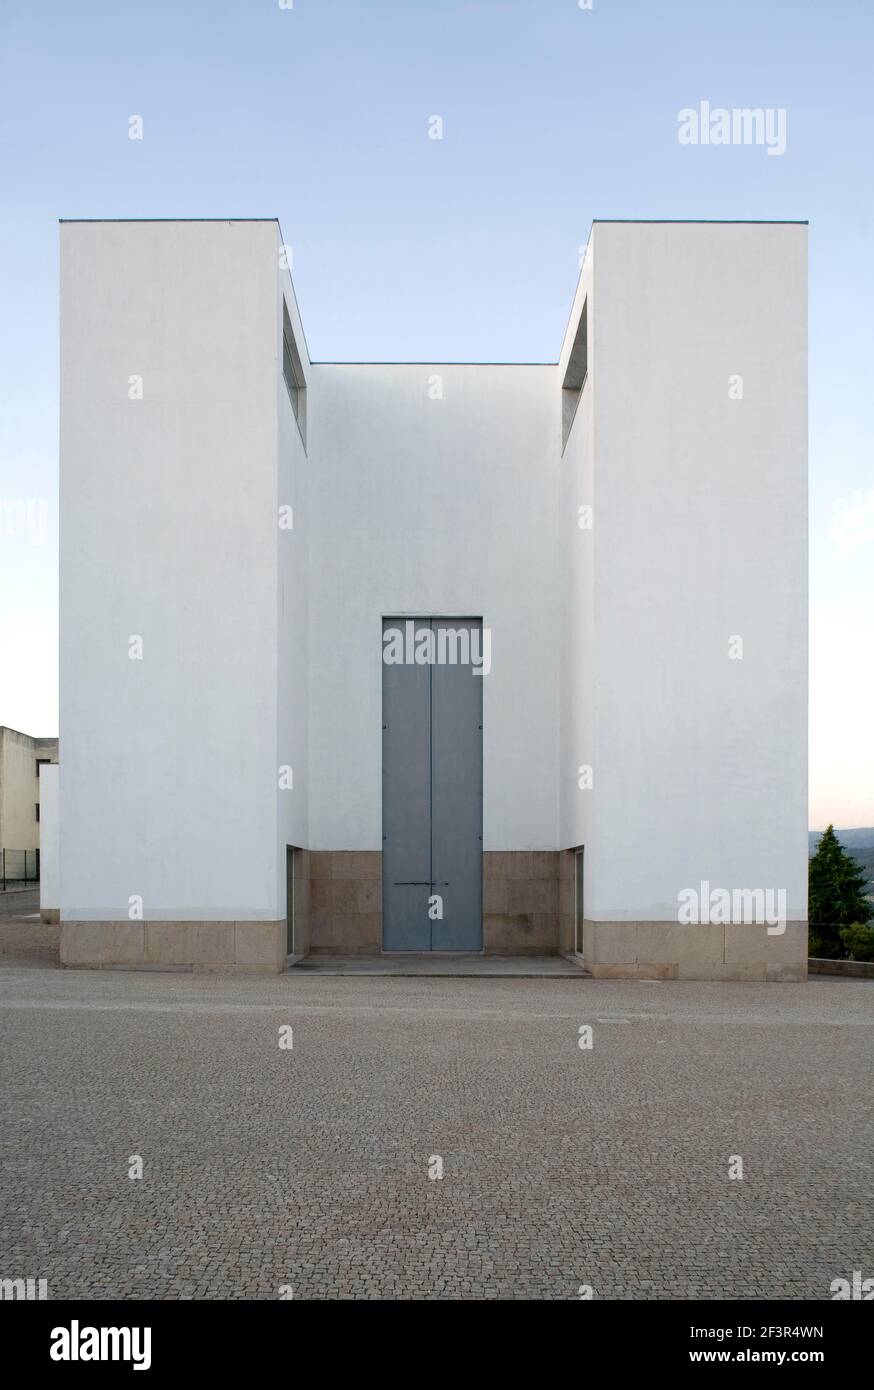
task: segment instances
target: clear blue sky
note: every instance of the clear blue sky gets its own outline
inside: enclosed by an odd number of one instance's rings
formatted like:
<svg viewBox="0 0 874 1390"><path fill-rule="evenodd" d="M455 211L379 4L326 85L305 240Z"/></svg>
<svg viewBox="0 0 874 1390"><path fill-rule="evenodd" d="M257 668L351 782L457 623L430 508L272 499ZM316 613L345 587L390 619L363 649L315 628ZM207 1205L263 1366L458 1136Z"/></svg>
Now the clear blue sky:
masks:
<svg viewBox="0 0 874 1390"><path fill-rule="evenodd" d="M311 353L315 359L555 360L577 277L579 248L594 217L811 219L812 824L874 824L874 467L871 446L871 382L874 8L868 0L732 0L597 0L585 11L573 0L297 0L286 10L275 0L165 0L123 4L86 0L0 0L0 196L3 204L0 267L0 496L48 499L48 542L0 535L0 722L44 735L57 729L57 218L278 216L294 254L294 277ZM677 112L704 99L723 107L783 107L788 113L788 151L774 158L761 147L683 147L677 140ZM427 119L437 113L444 121L444 140L427 139ZM143 117L144 140L127 138L131 115Z"/></svg>

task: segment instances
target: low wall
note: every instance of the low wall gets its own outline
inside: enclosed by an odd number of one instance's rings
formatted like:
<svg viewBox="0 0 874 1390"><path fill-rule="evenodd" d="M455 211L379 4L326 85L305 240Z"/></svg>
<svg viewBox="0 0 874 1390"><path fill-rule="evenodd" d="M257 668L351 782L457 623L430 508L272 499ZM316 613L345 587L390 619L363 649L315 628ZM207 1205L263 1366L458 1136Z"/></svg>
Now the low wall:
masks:
<svg viewBox="0 0 874 1390"><path fill-rule="evenodd" d="M833 976L849 978L855 978L874 979L874 962L864 962L848 960L838 960L823 958L809 958L808 963L809 973L813 975Z"/></svg>

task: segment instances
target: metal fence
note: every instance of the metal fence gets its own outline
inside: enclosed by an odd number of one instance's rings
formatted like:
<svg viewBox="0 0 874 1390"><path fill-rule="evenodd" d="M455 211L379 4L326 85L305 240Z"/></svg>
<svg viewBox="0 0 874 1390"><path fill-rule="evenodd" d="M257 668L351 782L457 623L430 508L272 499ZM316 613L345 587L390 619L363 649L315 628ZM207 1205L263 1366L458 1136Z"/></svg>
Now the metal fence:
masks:
<svg viewBox="0 0 874 1390"><path fill-rule="evenodd" d="M8 884L38 882L40 877L40 850L23 850L3 849L0 853L0 882L4 891Z"/></svg>

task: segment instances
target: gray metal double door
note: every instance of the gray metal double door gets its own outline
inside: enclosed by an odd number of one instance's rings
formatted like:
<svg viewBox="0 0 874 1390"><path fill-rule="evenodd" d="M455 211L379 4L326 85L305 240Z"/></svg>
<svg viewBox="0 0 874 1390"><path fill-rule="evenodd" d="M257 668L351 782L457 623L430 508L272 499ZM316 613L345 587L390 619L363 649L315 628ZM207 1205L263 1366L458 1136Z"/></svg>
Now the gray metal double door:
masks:
<svg viewBox="0 0 874 1390"><path fill-rule="evenodd" d="M463 654L466 639L469 651L482 653L480 619L425 618L383 620L383 950L393 952L482 950L482 730L483 678L471 662L440 660L440 655ZM426 656L429 629L432 660L387 661L393 633L403 633L405 657Z"/></svg>

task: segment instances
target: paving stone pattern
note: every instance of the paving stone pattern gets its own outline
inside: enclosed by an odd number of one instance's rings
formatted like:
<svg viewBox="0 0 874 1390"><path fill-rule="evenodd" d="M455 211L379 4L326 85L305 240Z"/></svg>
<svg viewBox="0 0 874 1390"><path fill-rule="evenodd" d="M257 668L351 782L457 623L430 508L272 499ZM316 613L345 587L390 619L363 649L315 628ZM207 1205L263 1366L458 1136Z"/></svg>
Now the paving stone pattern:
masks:
<svg viewBox="0 0 874 1390"><path fill-rule="evenodd" d="M290 1283L297 1299L577 1299L580 1284L591 1285L596 1299L828 1298L833 1278L874 1275L874 1137L870 1085L874 1055L874 985L869 981L818 979L795 985L551 979L232 977L37 968L36 947L0 956L0 1012L3 1121L0 1142L0 1277L47 1277L50 1298L274 1298ZM578 1048L578 1027L594 1025L593 1050ZM743 1156L745 1178L728 1180L730 1156ZM143 1181L128 1178L129 1156L144 1158ZM293 1025L293 1049L279 1049L279 1028ZM433 1155L443 1158L443 1180L427 1177Z"/></svg>

